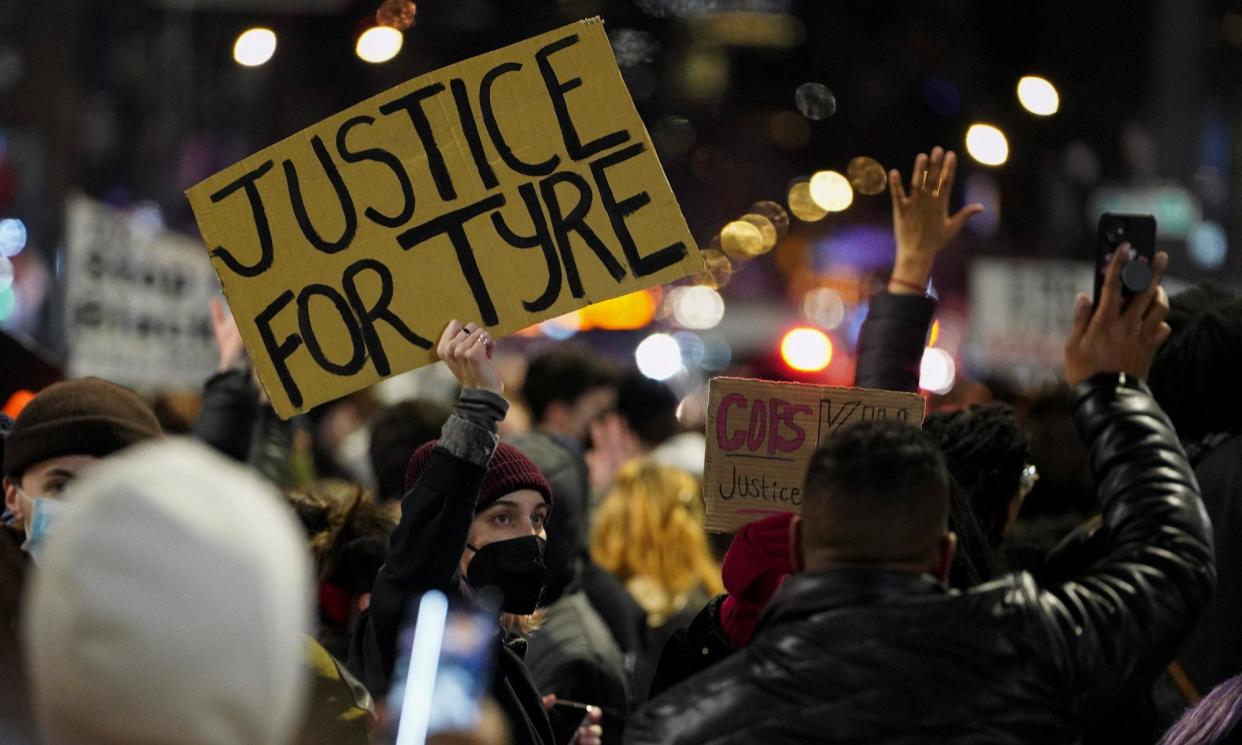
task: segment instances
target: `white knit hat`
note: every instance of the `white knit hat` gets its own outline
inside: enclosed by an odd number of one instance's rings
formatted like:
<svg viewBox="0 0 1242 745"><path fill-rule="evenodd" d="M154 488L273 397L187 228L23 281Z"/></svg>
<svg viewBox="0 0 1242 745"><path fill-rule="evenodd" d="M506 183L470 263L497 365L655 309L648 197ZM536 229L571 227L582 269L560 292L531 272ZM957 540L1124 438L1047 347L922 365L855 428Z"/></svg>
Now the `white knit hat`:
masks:
<svg viewBox="0 0 1242 745"><path fill-rule="evenodd" d="M66 494L72 507L56 525L25 602L24 635L36 717L47 745L287 745L296 733L306 707L307 681L303 637L311 622L311 568L304 537L272 485L190 439L139 446L102 463Z"/></svg>

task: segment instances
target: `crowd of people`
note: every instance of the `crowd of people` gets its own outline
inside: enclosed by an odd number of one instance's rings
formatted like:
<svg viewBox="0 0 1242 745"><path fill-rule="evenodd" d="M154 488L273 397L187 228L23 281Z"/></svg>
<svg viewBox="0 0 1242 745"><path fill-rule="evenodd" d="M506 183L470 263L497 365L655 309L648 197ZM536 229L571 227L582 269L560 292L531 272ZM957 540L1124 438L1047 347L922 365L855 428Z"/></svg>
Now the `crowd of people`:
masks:
<svg viewBox="0 0 1242 745"><path fill-rule="evenodd" d="M1126 297L1120 277L1127 251L1115 252L1097 302L1079 297L1065 343L1065 400L1095 480L1095 513L1048 550L1011 540L1038 474L1024 418L1003 402L932 412L923 424L866 421L821 442L805 475L801 512L769 516L722 540L705 532L701 489L704 437L677 419L677 398L664 386L613 366L585 347L559 344L531 358L519 389L507 390L488 330L472 322L447 324L435 350L461 388L455 402L408 401L366 412L363 447L337 447L334 460L306 420L281 421L263 400L238 333L221 306L214 308L221 359L189 436L167 436L148 403L126 388L92 377L47 386L2 430L6 524L0 546L0 741L54 745L271 745L390 742L407 723L400 710L420 650L407 633L418 600L435 591L486 616L488 665L476 717L460 731L435 731L428 741L526 745L746 743L1215 743L1242 736L1242 520L1242 400L1232 377L1242 352L1242 299L1220 288L1200 287L1170 299L1159 283L1168 258L1158 253L1149 290ZM957 158L938 148L917 158L908 180L890 173L897 252L889 284L874 295L859 340L857 386L913 392L936 301L924 292L938 255L981 208L947 209ZM415 691L446 709L438 690ZM530 426L505 423L520 408Z"/></svg>

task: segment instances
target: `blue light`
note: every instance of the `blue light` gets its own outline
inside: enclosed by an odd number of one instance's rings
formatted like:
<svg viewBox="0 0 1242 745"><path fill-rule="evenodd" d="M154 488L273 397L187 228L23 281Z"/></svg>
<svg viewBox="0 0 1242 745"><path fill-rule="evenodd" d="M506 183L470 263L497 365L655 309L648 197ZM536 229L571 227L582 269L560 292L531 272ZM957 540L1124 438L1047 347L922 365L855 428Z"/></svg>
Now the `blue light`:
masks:
<svg viewBox="0 0 1242 745"><path fill-rule="evenodd" d="M951 82L941 79L929 79L923 87L923 93L926 103L935 113L945 116L954 116L960 112L961 104L961 97L957 88Z"/></svg>
<svg viewBox="0 0 1242 745"><path fill-rule="evenodd" d="M1205 221L1193 228L1188 238L1188 250L1192 259L1206 269L1217 269L1223 266L1227 253L1227 239L1224 229L1217 222Z"/></svg>
<svg viewBox="0 0 1242 745"><path fill-rule="evenodd" d="M27 228L21 220L14 218L0 220L0 256L9 257L15 256L23 250L27 242Z"/></svg>

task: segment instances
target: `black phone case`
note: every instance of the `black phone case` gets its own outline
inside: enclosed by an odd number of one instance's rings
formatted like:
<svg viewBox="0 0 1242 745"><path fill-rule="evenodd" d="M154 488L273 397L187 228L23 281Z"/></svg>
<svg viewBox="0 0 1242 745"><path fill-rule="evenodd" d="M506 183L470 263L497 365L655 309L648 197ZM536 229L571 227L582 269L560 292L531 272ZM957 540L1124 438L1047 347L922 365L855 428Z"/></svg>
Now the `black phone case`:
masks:
<svg viewBox="0 0 1242 745"><path fill-rule="evenodd" d="M1097 241L1093 303L1098 305L1100 293L1109 262L1115 249L1122 243L1129 242L1136 253L1135 260L1145 260L1149 267L1154 258L1157 223L1153 215L1103 213L1100 218L1097 227ZM1123 286L1123 298L1129 298L1133 293Z"/></svg>

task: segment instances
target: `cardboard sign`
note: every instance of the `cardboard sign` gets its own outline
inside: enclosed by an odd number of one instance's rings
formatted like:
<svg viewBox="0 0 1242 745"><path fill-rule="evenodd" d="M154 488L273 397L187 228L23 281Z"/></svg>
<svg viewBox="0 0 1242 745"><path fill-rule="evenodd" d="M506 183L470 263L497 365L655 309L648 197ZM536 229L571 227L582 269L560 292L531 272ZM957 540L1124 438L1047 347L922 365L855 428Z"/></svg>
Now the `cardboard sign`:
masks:
<svg viewBox="0 0 1242 745"><path fill-rule="evenodd" d="M593 18L414 79L325 120L196 185L186 192L250 355L276 411L284 417L435 360L434 345L449 319L481 322L497 337L593 303L674 280L703 269L703 262L620 75L601 21Z"/></svg>
<svg viewBox="0 0 1242 745"><path fill-rule="evenodd" d="M730 533L750 522L772 515L798 511L802 502L803 481L810 458L819 445L843 427L860 422L876 420L904 421L921 427L925 408L924 398L913 393L764 381L753 379L721 377L710 380L703 487L707 530Z"/></svg>
<svg viewBox="0 0 1242 745"><path fill-rule="evenodd" d="M128 214L83 197L71 197L67 204L65 271L65 328L68 351L67 374L72 377L95 375L139 390L200 389L219 362L210 319L209 299L219 293L219 283L197 240L134 221Z"/></svg>

